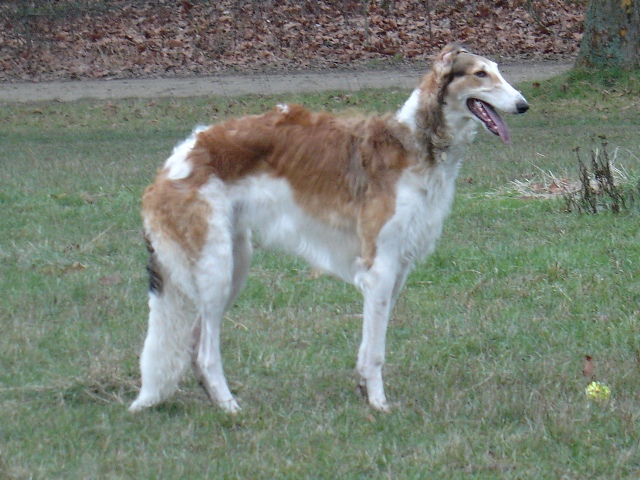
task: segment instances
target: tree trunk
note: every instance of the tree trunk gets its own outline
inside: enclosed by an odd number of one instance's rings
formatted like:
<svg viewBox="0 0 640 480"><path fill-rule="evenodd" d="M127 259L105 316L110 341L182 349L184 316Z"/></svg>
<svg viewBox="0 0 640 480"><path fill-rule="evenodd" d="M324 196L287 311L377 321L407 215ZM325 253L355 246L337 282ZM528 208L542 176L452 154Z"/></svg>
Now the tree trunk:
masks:
<svg viewBox="0 0 640 480"><path fill-rule="evenodd" d="M601 68L606 67L616 67L628 69L640 68L640 0L589 0L584 23L584 33L577 62L580 66Z"/></svg>

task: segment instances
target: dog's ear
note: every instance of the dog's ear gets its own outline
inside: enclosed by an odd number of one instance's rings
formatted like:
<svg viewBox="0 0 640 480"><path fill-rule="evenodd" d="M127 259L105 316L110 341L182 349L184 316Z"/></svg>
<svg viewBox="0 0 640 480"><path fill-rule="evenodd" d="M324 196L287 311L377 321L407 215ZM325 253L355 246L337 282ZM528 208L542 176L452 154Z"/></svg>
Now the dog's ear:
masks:
<svg viewBox="0 0 640 480"><path fill-rule="evenodd" d="M436 57L433 63L433 69L438 77L446 76L450 71L454 61L458 54L467 52L468 51L458 44L448 44Z"/></svg>

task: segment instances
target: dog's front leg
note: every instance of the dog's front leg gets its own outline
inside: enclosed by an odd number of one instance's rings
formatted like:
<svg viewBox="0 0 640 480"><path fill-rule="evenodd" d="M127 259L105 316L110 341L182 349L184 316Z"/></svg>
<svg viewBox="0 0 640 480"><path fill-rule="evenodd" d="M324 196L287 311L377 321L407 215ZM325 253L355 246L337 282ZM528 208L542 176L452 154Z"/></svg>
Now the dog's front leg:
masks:
<svg viewBox="0 0 640 480"><path fill-rule="evenodd" d="M357 368L361 381L360 386L366 388L366 393L369 403L374 409L385 412L390 411L386 400L382 376L382 368L384 364L386 334L393 301L393 291L399 274L383 262L377 259L371 269L364 273L358 283L364 297L364 309L363 336L358 355Z"/></svg>

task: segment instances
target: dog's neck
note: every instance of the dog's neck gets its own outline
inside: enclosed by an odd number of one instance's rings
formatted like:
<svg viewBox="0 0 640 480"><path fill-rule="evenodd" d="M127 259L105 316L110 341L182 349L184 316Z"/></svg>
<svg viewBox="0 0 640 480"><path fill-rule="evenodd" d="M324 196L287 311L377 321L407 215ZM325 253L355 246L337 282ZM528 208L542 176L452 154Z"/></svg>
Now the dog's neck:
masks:
<svg viewBox="0 0 640 480"><path fill-rule="evenodd" d="M420 90L417 87L401 108L396 114L396 119L401 123L407 126L414 135L417 129L416 120L416 115L418 110Z"/></svg>
<svg viewBox="0 0 640 480"><path fill-rule="evenodd" d="M435 93L426 95L417 87L395 116L397 121L407 126L415 138L416 144L422 155L428 163L440 163L443 158L452 161L461 161L462 152L467 145L473 141L477 128L476 123L472 120L456 111L452 111L446 108L446 103ZM453 149L457 153L453 156L441 154Z"/></svg>

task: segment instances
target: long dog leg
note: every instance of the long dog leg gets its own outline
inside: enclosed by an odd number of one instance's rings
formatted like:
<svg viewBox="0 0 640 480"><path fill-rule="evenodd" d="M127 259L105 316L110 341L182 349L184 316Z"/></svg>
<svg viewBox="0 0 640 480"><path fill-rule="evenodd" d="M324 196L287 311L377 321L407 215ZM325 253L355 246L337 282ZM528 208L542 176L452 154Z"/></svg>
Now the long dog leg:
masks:
<svg viewBox="0 0 640 480"><path fill-rule="evenodd" d="M225 309L231 308L244 287L248 276L253 251L251 241L251 231L240 231L235 234L233 241L233 263L232 286L231 292Z"/></svg>
<svg viewBox="0 0 640 480"><path fill-rule="evenodd" d="M364 298L364 314L362 342L359 349L357 364L357 369L361 379L361 387L366 387L366 393L370 404L374 409L385 412L390 411L386 400L382 376L382 368L384 364L386 335L391 310L394 299L393 295L398 276L393 270L382 265L378 257L370 270L364 273L360 285Z"/></svg>
<svg viewBox="0 0 640 480"><path fill-rule="evenodd" d="M212 402L219 404L221 408L230 413L234 413L239 412L240 408L230 391L224 375L220 347L220 331L221 315L210 313L204 308L201 326L200 340L196 359L193 363L197 378L207 393Z"/></svg>
<svg viewBox="0 0 640 480"><path fill-rule="evenodd" d="M197 380L204 389L212 402L218 402L226 411L235 412L240 409L228 390L222 369L219 340L220 332L220 321L214 320L213 330L208 329L209 336L203 337L207 345L203 344L203 339L202 331L205 326L201 318L196 324L193 331L193 342L191 358L192 367ZM241 232L235 235L233 243L233 270L230 294L227 299L224 310L230 308L246 283L252 254L252 248L249 232ZM198 359L202 357L202 362L206 362L206 355L210 356L216 348L219 353L213 357L219 366L214 374L214 378L219 378L213 381L209 380ZM219 383L222 376L223 384Z"/></svg>

